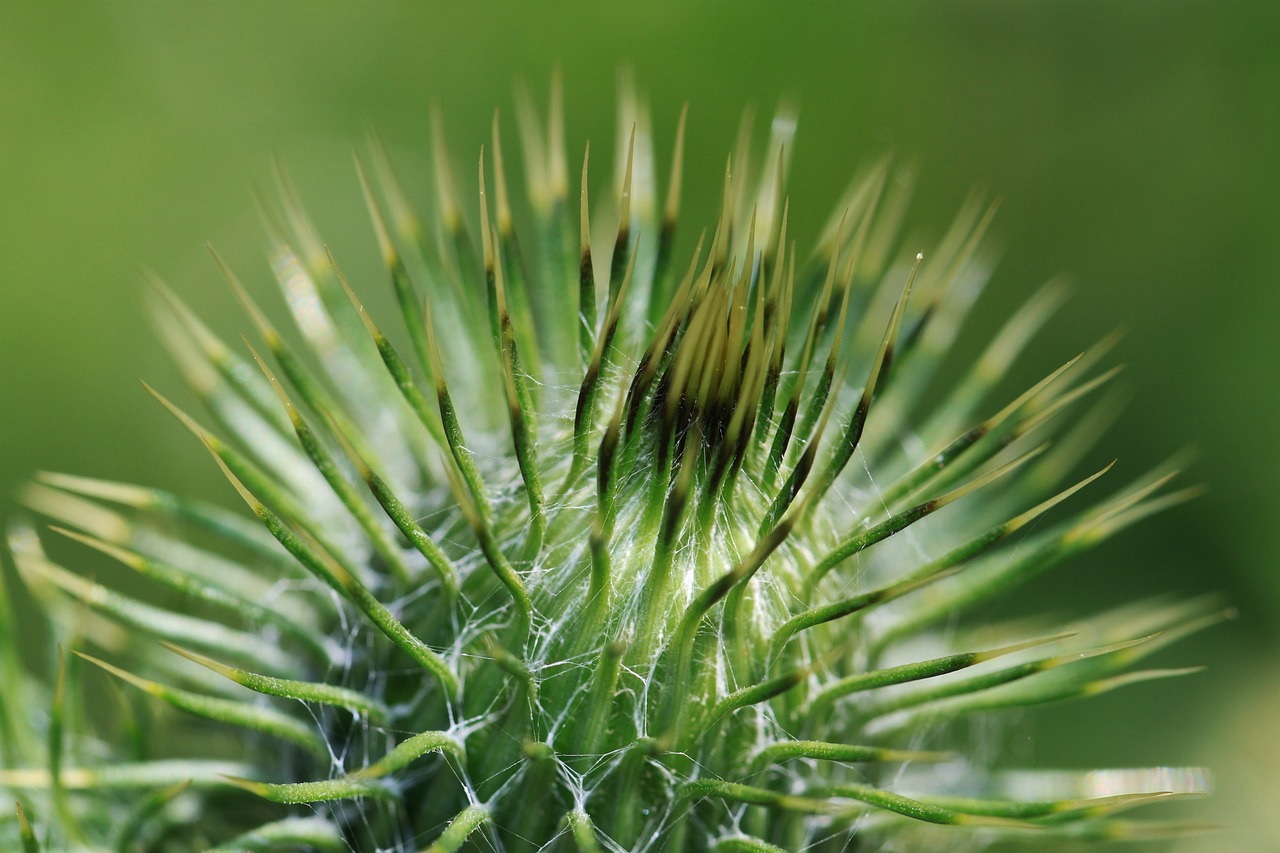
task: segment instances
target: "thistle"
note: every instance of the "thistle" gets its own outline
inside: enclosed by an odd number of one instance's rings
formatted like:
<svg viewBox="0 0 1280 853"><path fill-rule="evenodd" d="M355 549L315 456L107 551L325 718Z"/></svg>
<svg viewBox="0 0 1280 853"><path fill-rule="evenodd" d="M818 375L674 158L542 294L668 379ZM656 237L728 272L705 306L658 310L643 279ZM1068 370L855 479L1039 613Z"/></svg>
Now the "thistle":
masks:
<svg viewBox="0 0 1280 853"><path fill-rule="evenodd" d="M1166 490L1172 466L1096 498L1105 469L1067 481L1109 417L1105 340L1008 399L1000 382L1062 298L1053 286L1033 297L950 385L933 381L988 273L980 242L995 209L972 198L936 245L906 246L897 238L911 176L883 161L857 176L813 247L792 239L785 182L795 120L779 112L763 157L752 158L749 120L724 171L719 219L694 240L679 222L685 118L682 112L666 181L658 180L646 109L625 92L612 186L601 190L588 147L572 194L558 86L545 119L525 96L517 110L528 209L514 208L498 119L473 177L479 196L465 202L436 117L434 216L419 219L379 143L356 165L395 305L365 309L377 283L350 282L311 224L287 179L268 223L271 262L299 335L285 334L214 253L256 334L241 347L221 338L156 281L156 323L205 413L196 416L148 389L197 438L252 516L141 486L41 473L22 499L48 526L15 521L9 543L20 576L47 611L58 650L51 679L32 678L15 650L10 598L0 610L0 782L20 803L0 832L25 849L772 851L978 846L996 839L1142 838L1186 827L1119 815L1136 806L1205 791L1206 775L1194 768L1038 773L995 770L990 737L971 738L974 718L997 733L1007 712L1185 672L1133 666L1165 645L1222 617L1216 602L1152 600L1066 624L1044 616L991 625L969 616L975 608L1191 492ZM119 564L100 577L62 567L93 550Z"/></svg>

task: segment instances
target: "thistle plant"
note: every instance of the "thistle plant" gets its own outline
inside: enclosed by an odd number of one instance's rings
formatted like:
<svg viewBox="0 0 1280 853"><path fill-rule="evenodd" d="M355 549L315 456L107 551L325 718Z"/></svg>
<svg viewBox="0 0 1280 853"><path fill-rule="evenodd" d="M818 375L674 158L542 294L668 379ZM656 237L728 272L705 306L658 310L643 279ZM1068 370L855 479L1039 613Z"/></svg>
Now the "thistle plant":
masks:
<svg viewBox="0 0 1280 853"><path fill-rule="evenodd" d="M254 332L241 347L209 329L170 289L154 281L156 323L203 412L191 415L159 390L147 389L193 434L250 515L143 486L43 473L21 495L32 514L11 524L9 542L17 572L49 618L51 661L21 661L14 640L33 620L0 607L0 781L20 807L0 828L9 849L768 851L976 847L997 839L1141 838L1181 828L1121 812L1206 789L1205 773L1193 770L1000 771L999 734L1010 710L1082 697L1185 671L1133 668L1156 650L1222 617L1216 602L1152 600L1071 622L1050 615L990 623L974 610L1189 493L1167 489L1171 466L1098 497L1105 469L1068 481L1111 415L1105 340L1010 396L1001 382L1062 298L1052 286L1031 297L968 367L938 375L990 270L981 242L995 208L970 198L941 240L917 247L899 238L911 175L886 160L856 176L815 244L793 239L785 182L795 122L785 109L774 119L764 156L752 157L749 120L722 175L688 180L721 199L719 217L698 235L680 221L685 114L661 180L641 99L624 94L613 179L602 187L588 145L573 188L557 87L545 116L522 96L517 114L527 206L514 203L498 120L477 169L455 174L439 119L434 122L434 210L421 218L378 142L356 164L393 300L371 297L385 282L349 281L283 176L281 202L267 216L271 262L297 333L283 331L214 253ZM73 568L92 550L112 559L100 575Z"/></svg>

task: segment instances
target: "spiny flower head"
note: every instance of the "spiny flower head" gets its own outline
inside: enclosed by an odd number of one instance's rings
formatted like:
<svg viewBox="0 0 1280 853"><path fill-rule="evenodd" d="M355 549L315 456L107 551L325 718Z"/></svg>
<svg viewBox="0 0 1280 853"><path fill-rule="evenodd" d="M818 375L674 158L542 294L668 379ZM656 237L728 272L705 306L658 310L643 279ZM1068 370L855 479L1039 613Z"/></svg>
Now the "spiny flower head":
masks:
<svg viewBox="0 0 1280 853"><path fill-rule="evenodd" d="M1015 837L1142 837L1171 827L1113 816L1134 805L1203 790L1202 773L1159 770L1041 776L991 771L991 757L952 723L979 714L1083 696L1175 671L1130 669L1157 648L1220 617L1213 602L1149 602L1063 626L1048 618L973 627L970 610L1188 493L1161 491L1172 473L1157 471L1074 516L1063 514L1108 467L1064 487L1107 411L1064 424L1114 373L1095 371L1108 342L1070 360L1003 405L990 398L1061 297L1047 288L1015 315L961 378L937 391L934 381L987 274L980 241L995 209L972 198L936 246L904 246L897 237L910 175L882 161L852 182L815 246L796 245L785 187L795 119L782 110L757 163L747 122L722 177L720 216L687 256L676 256L686 114L681 113L668 179L658 182L647 113L634 93L624 93L616 176L594 207L589 147L574 201L556 86L546 124L526 97L518 110L528 210L513 209L498 120L475 173L476 215L469 216L436 118L435 216L421 220L375 140L370 168L356 164L399 317L374 316L314 229L287 181L270 227L271 263L305 348L296 348L214 253L257 334L243 349L225 342L157 281L157 325L207 414L198 419L151 391L199 440L254 518L144 487L46 473L23 496L57 534L105 554L169 595L168 602L58 565L28 522L15 522L9 538L17 566L68 650L51 691L24 676L5 613L0 781L28 805L15 827L25 844L139 849L835 850L888 837L933 844ZM99 719L72 709L81 659L203 723L170 744L139 724L132 750Z"/></svg>

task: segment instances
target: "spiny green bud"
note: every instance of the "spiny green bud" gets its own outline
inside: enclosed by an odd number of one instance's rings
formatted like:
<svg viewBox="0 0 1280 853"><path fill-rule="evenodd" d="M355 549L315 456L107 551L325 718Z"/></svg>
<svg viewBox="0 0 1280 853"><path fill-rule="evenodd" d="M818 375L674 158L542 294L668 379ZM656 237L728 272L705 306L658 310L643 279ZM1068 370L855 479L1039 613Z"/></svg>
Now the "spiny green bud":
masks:
<svg viewBox="0 0 1280 853"><path fill-rule="evenodd" d="M786 182L795 118L782 110L759 162L745 133L724 171L719 218L694 241L679 218L686 111L681 113L666 181L660 181L641 99L625 97L613 181L594 183L586 147L574 209L558 85L545 123L526 99L518 112L527 209L514 204L498 119L474 173L478 218L468 216L438 115L433 134L437 202L426 217L411 204L378 140L356 165L395 309L369 297L376 283L349 281L281 173L281 206L269 219L270 258L298 334L280 332L219 256L213 256L257 334L244 348L226 343L156 281L158 328L206 414L197 417L151 391L203 445L249 515L141 486L41 473L22 498L48 529L17 519L8 538L19 574L45 608L65 654L53 689L23 669L7 598L0 610L0 782L20 803L0 836L27 849L766 851L924 848L993 839L1151 837L1178 825L1117 819L1122 810L1207 789L1203 771L997 773L956 720L1074 698L1186 670L1132 670L1153 651L1222 617L1214 602L1148 602L1063 625L1049 618L984 626L969 615L978 606L1189 493L1163 491L1171 472L1159 471L1080 511L1078 495L1112 467L1069 481L1103 413L1067 417L1114 374L1096 371L1107 342L1071 359L1010 402L997 398L1001 381L1061 298L1051 287L1014 316L961 378L940 390L934 380L987 273L981 242L995 209L973 197L936 245L904 245L896 234L909 183L885 160L854 179L815 246L792 236ZM48 535L102 553L139 577L135 585L62 566L44 551ZM110 679L126 704L122 727L75 705L86 677Z"/></svg>

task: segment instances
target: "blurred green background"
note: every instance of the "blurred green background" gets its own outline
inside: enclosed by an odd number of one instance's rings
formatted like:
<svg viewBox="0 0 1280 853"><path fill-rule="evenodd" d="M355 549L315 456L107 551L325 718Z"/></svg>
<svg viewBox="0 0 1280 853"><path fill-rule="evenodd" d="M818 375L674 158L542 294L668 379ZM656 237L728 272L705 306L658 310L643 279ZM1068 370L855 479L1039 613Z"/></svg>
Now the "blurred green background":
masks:
<svg viewBox="0 0 1280 853"><path fill-rule="evenodd" d="M1202 763L1217 769L1220 796L1197 806L1197 815L1226 827L1223 835L1178 843L1177 850L1280 850L1280 669L1276 657L1280 620L1279 378L1280 332L1280 3L1207 0L797 3L491 3L165 2L38 3L2 0L0 16L0 502L8 515L17 485L37 467L157 484L228 501L206 457L140 390L139 377L175 389L177 378L148 328L140 294L143 266L156 270L228 336L244 325L200 245L211 240L253 286L267 286L254 192L269 185L273 152L286 161L327 236L346 252L370 257L372 246L349 156L370 124L381 130L414 187L433 98L444 107L455 158L466 163L485 139L493 106L511 112L512 83L523 79L540 91L555 63L565 72L571 151L586 137L610 141L617 70L629 65L652 102L658 138L667 139L683 101L690 102L689 196L693 215L710 215L721 166L745 104L766 113L784 97L801 108L792 191L798 229L812 236L856 165L890 150L923 164L911 222L936 235L974 184L1005 199L995 231L1004 256L974 325L974 342L1047 277L1069 273L1075 295L1017 372L1029 381L1118 325L1128 332L1118 352L1133 401L1103 448L1131 477L1189 444L1199 451L1189 475L1209 492L1036 583L1023 601L1075 610L1150 593L1221 590L1241 617L1177 647L1165 660L1211 664L1208 672L1034 714L1018 728L1017 758L1040 767Z"/></svg>

